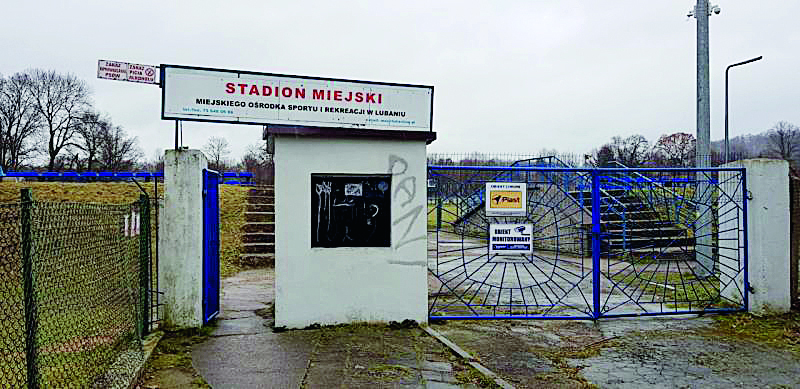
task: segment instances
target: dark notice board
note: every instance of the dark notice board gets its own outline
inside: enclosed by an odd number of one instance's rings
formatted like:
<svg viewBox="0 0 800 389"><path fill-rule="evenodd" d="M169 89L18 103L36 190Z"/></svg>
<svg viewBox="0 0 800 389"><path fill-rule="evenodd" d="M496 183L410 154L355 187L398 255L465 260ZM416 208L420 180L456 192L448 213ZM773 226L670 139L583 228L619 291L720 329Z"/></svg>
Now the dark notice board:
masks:
<svg viewBox="0 0 800 389"><path fill-rule="evenodd" d="M391 175L352 175L330 174L311 174L311 247L390 247L390 242Z"/></svg>

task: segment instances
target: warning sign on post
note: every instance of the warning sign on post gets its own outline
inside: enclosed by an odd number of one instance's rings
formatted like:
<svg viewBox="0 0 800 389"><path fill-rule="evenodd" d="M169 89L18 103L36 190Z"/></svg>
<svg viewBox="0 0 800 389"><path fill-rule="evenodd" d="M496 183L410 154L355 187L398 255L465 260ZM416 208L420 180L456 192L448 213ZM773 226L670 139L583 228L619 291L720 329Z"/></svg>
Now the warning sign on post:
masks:
<svg viewBox="0 0 800 389"><path fill-rule="evenodd" d="M493 183L486 183L486 195L485 199L486 203L486 216L526 216L527 201L526 196L526 183L495 182Z"/></svg>
<svg viewBox="0 0 800 389"><path fill-rule="evenodd" d="M156 66L137 64L116 61L98 60L98 78L141 83L154 84L158 83L158 72Z"/></svg>
<svg viewBox="0 0 800 389"><path fill-rule="evenodd" d="M532 254L533 250L532 234L533 228L533 224L490 224L490 235L489 250L490 254Z"/></svg>

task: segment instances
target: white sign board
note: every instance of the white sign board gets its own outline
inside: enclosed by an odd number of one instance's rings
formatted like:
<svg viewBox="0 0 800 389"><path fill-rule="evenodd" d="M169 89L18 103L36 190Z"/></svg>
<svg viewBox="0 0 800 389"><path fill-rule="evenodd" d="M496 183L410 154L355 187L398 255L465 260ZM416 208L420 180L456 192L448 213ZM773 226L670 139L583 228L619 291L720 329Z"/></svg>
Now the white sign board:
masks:
<svg viewBox="0 0 800 389"><path fill-rule="evenodd" d="M498 182L486 183L485 202L486 216L527 216L527 196L526 183Z"/></svg>
<svg viewBox="0 0 800 389"><path fill-rule="evenodd" d="M432 131L432 113L433 87L268 74L162 65L164 73L162 112L162 119L192 120L252 124L272 124L414 131Z"/></svg>
<svg viewBox="0 0 800 389"><path fill-rule="evenodd" d="M490 254L532 254L533 250L532 234L533 228L533 224L490 224L490 233L489 250Z"/></svg>
<svg viewBox="0 0 800 389"><path fill-rule="evenodd" d="M156 66L129 63L116 61L98 60L98 78L152 84L158 84L159 71Z"/></svg>

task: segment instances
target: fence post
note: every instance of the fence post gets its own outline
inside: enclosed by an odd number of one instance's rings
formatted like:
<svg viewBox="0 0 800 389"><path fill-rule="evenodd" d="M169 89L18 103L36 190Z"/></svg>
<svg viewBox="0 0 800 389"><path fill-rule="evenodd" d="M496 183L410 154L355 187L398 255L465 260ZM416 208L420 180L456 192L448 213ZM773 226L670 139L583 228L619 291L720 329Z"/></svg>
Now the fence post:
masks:
<svg viewBox="0 0 800 389"><path fill-rule="evenodd" d="M436 222L436 228L437 232L441 230L442 214L442 210L443 202L440 195L438 197L437 195Z"/></svg>
<svg viewBox="0 0 800 389"><path fill-rule="evenodd" d="M140 283L139 288L140 295L139 300L139 313L140 323L137 325L140 338L144 337L149 330L149 321L150 297L149 288L151 265L149 260L150 230L150 224L149 197L145 194L141 194L139 202L140 223L139 228L139 279Z"/></svg>
<svg viewBox="0 0 800 389"><path fill-rule="evenodd" d="M592 267L593 275L593 316L596 320L601 315L600 300L600 274L601 266L600 262L601 240L600 217L601 213L600 184L597 170L592 170L592 186L591 190L592 212L592 255L593 263Z"/></svg>
<svg viewBox="0 0 800 389"><path fill-rule="evenodd" d="M36 335L38 331L38 326L34 290L34 282L32 250L32 218L33 196L30 188L22 188L21 193L21 233L23 272L23 288L25 319L25 341L27 382L29 388L38 388L38 369L36 357L37 353L36 346Z"/></svg>

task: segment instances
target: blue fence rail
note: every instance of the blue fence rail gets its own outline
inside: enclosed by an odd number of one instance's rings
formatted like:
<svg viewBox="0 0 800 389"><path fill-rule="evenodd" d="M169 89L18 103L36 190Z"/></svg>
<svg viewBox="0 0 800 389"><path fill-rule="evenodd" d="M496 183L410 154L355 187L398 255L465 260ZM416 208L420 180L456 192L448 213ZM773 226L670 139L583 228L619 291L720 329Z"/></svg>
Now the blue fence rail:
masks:
<svg viewBox="0 0 800 389"><path fill-rule="evenodd" d="M132 179L145 182L156 180L162 181L164 176L162 172L68 172L33 172L11 171L0 176L3 177L20 179L28 181L63 182L100 182L129 181ZM249 186L254 185L254 177L252 173L248 172L226 172L221 175L221 183L228 185L236 185Z"/></svg>

